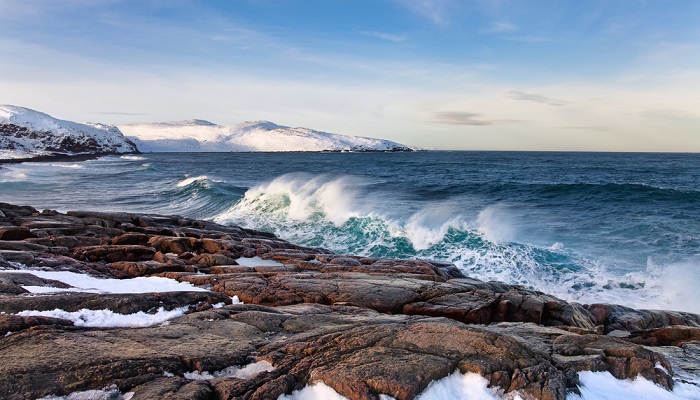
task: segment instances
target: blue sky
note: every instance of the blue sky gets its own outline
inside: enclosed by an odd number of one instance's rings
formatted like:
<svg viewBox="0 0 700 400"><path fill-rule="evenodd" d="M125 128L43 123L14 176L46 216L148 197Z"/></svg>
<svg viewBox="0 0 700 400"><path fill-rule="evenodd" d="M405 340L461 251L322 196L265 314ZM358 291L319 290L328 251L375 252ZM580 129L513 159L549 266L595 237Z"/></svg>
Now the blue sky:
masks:
<svg viewBox="0 0 700 400"><path fill-rule="evenodd" d="M30 107L64 119L120 123L200 118L223 124L262 119L285 125L302 126L338 133L380 137L428 148L478 150L700 151L700 1L582 0L322 0L151 1L147 0L0 0L0 102Z"/></svg>

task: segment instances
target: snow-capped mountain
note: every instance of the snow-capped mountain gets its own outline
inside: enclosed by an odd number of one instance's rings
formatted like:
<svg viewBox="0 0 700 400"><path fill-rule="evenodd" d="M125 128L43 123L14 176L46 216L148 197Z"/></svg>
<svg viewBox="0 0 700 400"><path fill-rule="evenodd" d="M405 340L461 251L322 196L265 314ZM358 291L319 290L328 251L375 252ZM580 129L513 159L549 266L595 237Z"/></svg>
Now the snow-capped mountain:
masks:
<svg viewBox="0 0 700 400"><path fill-rule="evenodd" d="M331 151L413 151L409 146L386 140L355 136L338 135L305 128L294 128L277 125L268 121L259 121L245 122L232 126L224 126L201 120L186 120L173 122L118 125L119 129L130 139L135 142L140 150L146 152L288 152L293 151L308 152Z"/></svg>
<svg viewBox="0 0 700 400"><path fill-rule="evenodd" d="M64 155L95 154L127 153L138 152L136 145L125 137L115 126L89 123L83 124L54 118L44 113L22 107L7 105L0 105L0 160L33 158L41 156Z"/></svg>

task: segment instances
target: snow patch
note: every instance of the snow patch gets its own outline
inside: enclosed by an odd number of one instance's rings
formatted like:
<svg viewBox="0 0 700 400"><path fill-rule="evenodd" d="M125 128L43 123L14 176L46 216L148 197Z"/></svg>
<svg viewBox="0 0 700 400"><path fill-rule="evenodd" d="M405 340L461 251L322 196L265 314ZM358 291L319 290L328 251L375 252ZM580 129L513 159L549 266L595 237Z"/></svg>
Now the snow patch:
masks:
<svg viewBox="0 0 700 400"><path fill-rule="evenodd" d="M111 328L120 327L135 328L148 327L160 324L174 318L182 316L189 309L189 305L167 311L162 307L154 314L148 314L142 311L131 314L120 314L107 309L97 310L82 309L74 312L67 312L60 309L56 309L49 311L44 311L28 310L17 313L20 316L41 316L57 318L73 321L74 326Z"/></svg>
<svg viewBox="0 0 700 400"><path fill-rule="evenodd" d="M49 287L27 286L22 287L33 293L66 292L66 291L96 293L141 293L187 291L193 291L206 292L206 289L199 288L187 282L179 282L173 279L161 277L140 277L128 279L97 278L89 275L65 271L45 271L26 269L20 269L21 272L26 272L41 278L59 281L67 284L73 286L73 288L65 289Z"/></svg>
<svg viewBox="0 0 700 400"><path fill-rule="evenodd" d="M263 372L268 372L276 370L273 365L267 361L260 361L243 366L232 366L219 371L210 372L206 371L200 372L196 371L184 373L183 375L186 379L197 380L209 380L217 378L222 378L233 377L241 379L249 379Z"/></svg>
<svg viewBox="0 0 700 400"><path fill-rule="evenodd" d="M282 266L283 264L273 260L266 260L257 256L249 258L242 257L235 260L238 265L250 267L278 266Z"/></svg>

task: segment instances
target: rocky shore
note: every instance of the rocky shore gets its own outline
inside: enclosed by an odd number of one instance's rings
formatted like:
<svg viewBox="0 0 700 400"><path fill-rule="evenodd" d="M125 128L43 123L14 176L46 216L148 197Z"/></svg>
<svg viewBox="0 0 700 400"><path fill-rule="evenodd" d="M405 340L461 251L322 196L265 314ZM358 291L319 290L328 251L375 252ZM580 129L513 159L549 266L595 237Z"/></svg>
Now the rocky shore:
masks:
<svg viewBox="0 0 700 400"><path fill-rule="evenodd" d="M633 309L613 304L578 304L518 286L469 278L452 265L431 261L364 258L294 245L269 233L174 216L74 211L66 214L0 202L0 399L27 399L111 387L136 399L273 399L320 380L348 399L377 399L381 393L400 399L412 399L432 382L457 371L478 373L505 394L537 399L562 399L579 388L578 371L608 371L618 379L642 377L670 390L679 379L678 372L700 373L700 316L682 312ZM103 278L163 277L194 285L192 291L137 293L77 292L64 282L39 276L32 270L77 272ZM58 317L27 315L26 311L110 310L122 314L157 312L185 308L185 315L146 328L90 327ZM210 373L247 365L265 365L256 373L230 375Z"/></svg>

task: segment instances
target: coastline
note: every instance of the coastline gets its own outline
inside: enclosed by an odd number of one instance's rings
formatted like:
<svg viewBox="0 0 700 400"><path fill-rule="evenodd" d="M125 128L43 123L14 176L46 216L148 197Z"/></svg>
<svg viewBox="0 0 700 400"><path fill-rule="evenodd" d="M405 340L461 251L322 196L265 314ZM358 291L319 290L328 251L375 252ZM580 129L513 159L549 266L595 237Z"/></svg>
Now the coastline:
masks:
<svg viewBox="0 0 700 400"><path fill-rule="evenodd" d="M688 358L700 356L700 316L691 313L637 309L607 304L580 305L515 285L471 279L450 264L417 260L380 259L336 254L324 249L298 246L264 232L174 216L125 213L43 211L0 203L0 266L0 312L3 361L0 394L12 398L38 397L116 385L121 392L134 392L134 398L147 398L159 392L186 399L184 388L222 398L276 398L320 380L347 398L372 398L385 393L399 399L412 399L434 381L455 372L476 372L503 392L559 400L577 389L579 371L607 371L620 380L640 376L668 389L674 388L673 371L679 372L678 349ZM168 278L201 291L128 294L78 293L53 280L32 275L30 268L91 274L98 277L124 280L151 277ZM187 314L161 325L138 329L77 327L65 319L43 316L19 316L18 312L61 310L72 313L84 308L124 313L149 312L160 306L170 310L189 306ZM275 368L246 379L187 380L188 373L221 370L231 366L265 361ZM48 366L42 362L41 352L49 352L57 363ZM32 294L24 287L41 287L42 294ZM35 377L24 377L21 371L36 370ZM65 344L48 351L56 339ZM234 297L244 304L231 304Z"/></svg>
<svg viewBox="0 0 700 400"><path fill-rule="evenodd" d="M45 162L52 161L59 162L82 161L91 160L110 155L122 155L143 154L139 151L134 152L120 153L99 153L77 154L56 154L37 156L28 158L8 159L0 159L0 169L2 164L15 164L27 162Z"/></svg>

